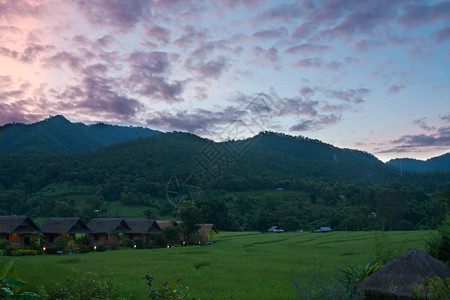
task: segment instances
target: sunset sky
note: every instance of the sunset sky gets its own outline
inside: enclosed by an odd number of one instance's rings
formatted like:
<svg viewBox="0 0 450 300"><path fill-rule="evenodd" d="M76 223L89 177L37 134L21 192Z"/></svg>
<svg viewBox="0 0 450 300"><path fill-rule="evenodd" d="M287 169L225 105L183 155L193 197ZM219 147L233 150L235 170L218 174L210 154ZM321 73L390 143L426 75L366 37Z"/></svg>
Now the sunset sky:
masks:
<svg viewBox="0 0 450 300"><path fill-rule="evenodd" d="M147 127L163 131L185 131L216 140L253 136L264 129L321 140L336 146L367 151L384 161L398 157L427 159L450 151L450 1L345 0L313 1L209 0L73 0L0 0L0 125L14 122L29 123L60 114L74 122L92 123L96 122Z"/></svg>

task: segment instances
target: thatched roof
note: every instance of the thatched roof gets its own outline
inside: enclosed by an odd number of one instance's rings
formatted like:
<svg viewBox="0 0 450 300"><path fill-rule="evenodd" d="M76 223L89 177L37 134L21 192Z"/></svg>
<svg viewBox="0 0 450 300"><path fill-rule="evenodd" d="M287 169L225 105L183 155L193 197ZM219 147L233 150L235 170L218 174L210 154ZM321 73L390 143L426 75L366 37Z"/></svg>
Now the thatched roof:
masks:
<svg viewBox="0 0 450 300"><path fill-rule="evenodd" d="M212 230L213 232L214 230L217 234L219 233L214 224L198 224L200 228L198 229L198 233L202 236L206 236L207 233Z"/></svg>
<svg viewBox="0 0 450 300"><path fill-rule="evenodd" d="M110 233L114 231L121 233L130 233L132 232L130 227L129 226L123 218L94 218L93 217L87 225L87 226L91 231L93 233Z"/></svg>
<svg viewBox="0 0 450 300"><path fill-rule="evenodd" d="M32 221L32 219L26 216L0 216L0 233L23 233L23 234L27 233L40 232L40 228Z"/></svg>
<svg viewBox="0 0 450 300"><path fill-rule="evenodd" d="M411 297L414 289L414 284L418 285L422 284L426 285L426 278L438 276L444 280L450 276L450 268L444 263L421 251L414 249L410 249L402 254L368 277L358 285L358 290L373 297L381 297L384 295L391 298L400 297L406 298Z"/></svg>
<svg viewBox="0 0 450 300"><path fill-rule="evenodd" d="M179 221L160 220L157 220L156 222L160 228L162 230L163 230L168 227L174 227L179 225Z"/></svg>
<svg viewBox="0 0 450 300"><path fill-rule="evenodd" d="M56 233L54 234L63 233L90 233L91 231L83 221L78 217L56 217L52 218L48 218L41 227L41 230L45 233Z"/></svg>
<svg viewBox="0 0 450 300"><path fill-rule="evenodd" d="M162 233L162 231L158 224L155 220L145 219L141 219L143 220L126 220L127 223L130 227L133 233L148 234L158 234Z"/></svg>

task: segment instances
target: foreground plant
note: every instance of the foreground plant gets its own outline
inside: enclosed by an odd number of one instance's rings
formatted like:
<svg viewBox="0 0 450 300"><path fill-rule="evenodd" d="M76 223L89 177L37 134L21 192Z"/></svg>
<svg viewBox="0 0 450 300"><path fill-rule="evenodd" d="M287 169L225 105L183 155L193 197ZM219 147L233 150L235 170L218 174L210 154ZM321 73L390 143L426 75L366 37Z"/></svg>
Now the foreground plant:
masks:
<svg viewBox="0 0 450 300"><path fill-rule="evenodd" d="M41 299L40 295L35 293L29 292L24 292L20 293L23 286L27 284L25 281L21 280L21 276L18 273L13 266L15 260L12 260L3 267L0 271L0 299Z"/></svg>
<svg viewBox="0 0 450 300"><path fill-rule="evenodd" d="M355 292L356 285L362 281L370 275L382 267L384 264L381 262L373 263L369 262L364 265L355 265L357 266L346 265L345 269L340 271L344 274L343 286L347 294L351 294Z"/></svg>
<svg viewBox="0 0 450 300"><path fill-rule="evenodd" d="M50 298L63 299L77 299L81 300L100 299L116 299L118 296L111 280L101 278L96 274L90 272L82 274L77 270L73 269L70 276L67 278L65 283L56 285L57 290L56 295L50 295Z"/></svg>
<svg viewBox="0 0 450 300"><path fill-rule="evenodd" d="M415 299L450 299L450 278L447 278L445 283L439 276L436 276L432 278L426 277L426 284L414 285L413 295Z"/></svg>
<svg viewBox="0 0 450 300"><path fill-rule="evenodd" d="M144 278L148 281L147 284L149 286L147 287L149 299L153 299L157 300L162 299L166 300L179 299L189 299L189 288L183 285L181 282L184 279L180 278L175 281L167 281L163 282L161 286L155 287L153 285L153 280L154 278L147 274Z"/></svg>

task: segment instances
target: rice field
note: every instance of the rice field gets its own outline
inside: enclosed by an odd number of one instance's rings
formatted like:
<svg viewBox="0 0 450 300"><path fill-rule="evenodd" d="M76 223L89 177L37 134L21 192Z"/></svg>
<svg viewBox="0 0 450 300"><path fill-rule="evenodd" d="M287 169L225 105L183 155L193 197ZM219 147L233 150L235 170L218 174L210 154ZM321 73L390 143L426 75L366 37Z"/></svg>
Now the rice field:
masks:
<svg viewBox="0 0 450 300"><path fill-rule="evenodd" d="M27 289L35 291L42 285L47 290L51 290L57 282L61 282L70 274L70 270L74 268L82 272L93 272L104 278L111 278L121 293L126 299L146 299L146 281L142 278L147 274L155 277L154 284L183 277L183 284L189 287L192 297L199 299L262 299L297 299L292 283L292 274L299 276L307 276L314 268L321 267L323 272L333 273L347 264L364 263L375 257L375 243L380 241L380 233L372 232L334 232L322 234L288 232L275 234L254 232L221 232L212 245L206 246L179 247L138 250L125 250L61 256L45 255L30 257L15 257L15 267L28 283ZM403 232L386 232L387 240L384 245L399 254L411 247L425 252L425 241L431 236L431 231L407 231ZM0 263L5 264L12 257L0 257Z"/></svg>

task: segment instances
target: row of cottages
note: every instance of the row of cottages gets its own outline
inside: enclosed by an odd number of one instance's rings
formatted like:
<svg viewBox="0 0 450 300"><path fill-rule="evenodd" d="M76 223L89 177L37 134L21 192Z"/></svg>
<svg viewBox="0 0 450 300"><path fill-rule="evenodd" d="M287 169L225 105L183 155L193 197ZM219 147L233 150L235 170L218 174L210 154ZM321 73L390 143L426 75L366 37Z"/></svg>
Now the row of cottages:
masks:
<svg viewBox="0 0 450 300"><path fill-rule="evenodd" d="M55 217L49 218L39 227L28 216L0 216L0 239L4 239L16 244L20 247L30 244L30 235L38 233L42 233L44 237L44 241L45 245L50 246L58 236L64 236L75 237L76 234L87 234L91 244L98 245L111 245L118 241L120 236L126 239L132 239L139 237L144 238L146 246L148 246L156 243L156 235L162 234L165 228L170 227L178 226L182 223L179 221L161 221L145 219L141 220L126 220L123 218L93 218L87 225L78 217ZM200 224L199 234L205 239L208 232L213 231L218 232L213 224Z"/></svg>

